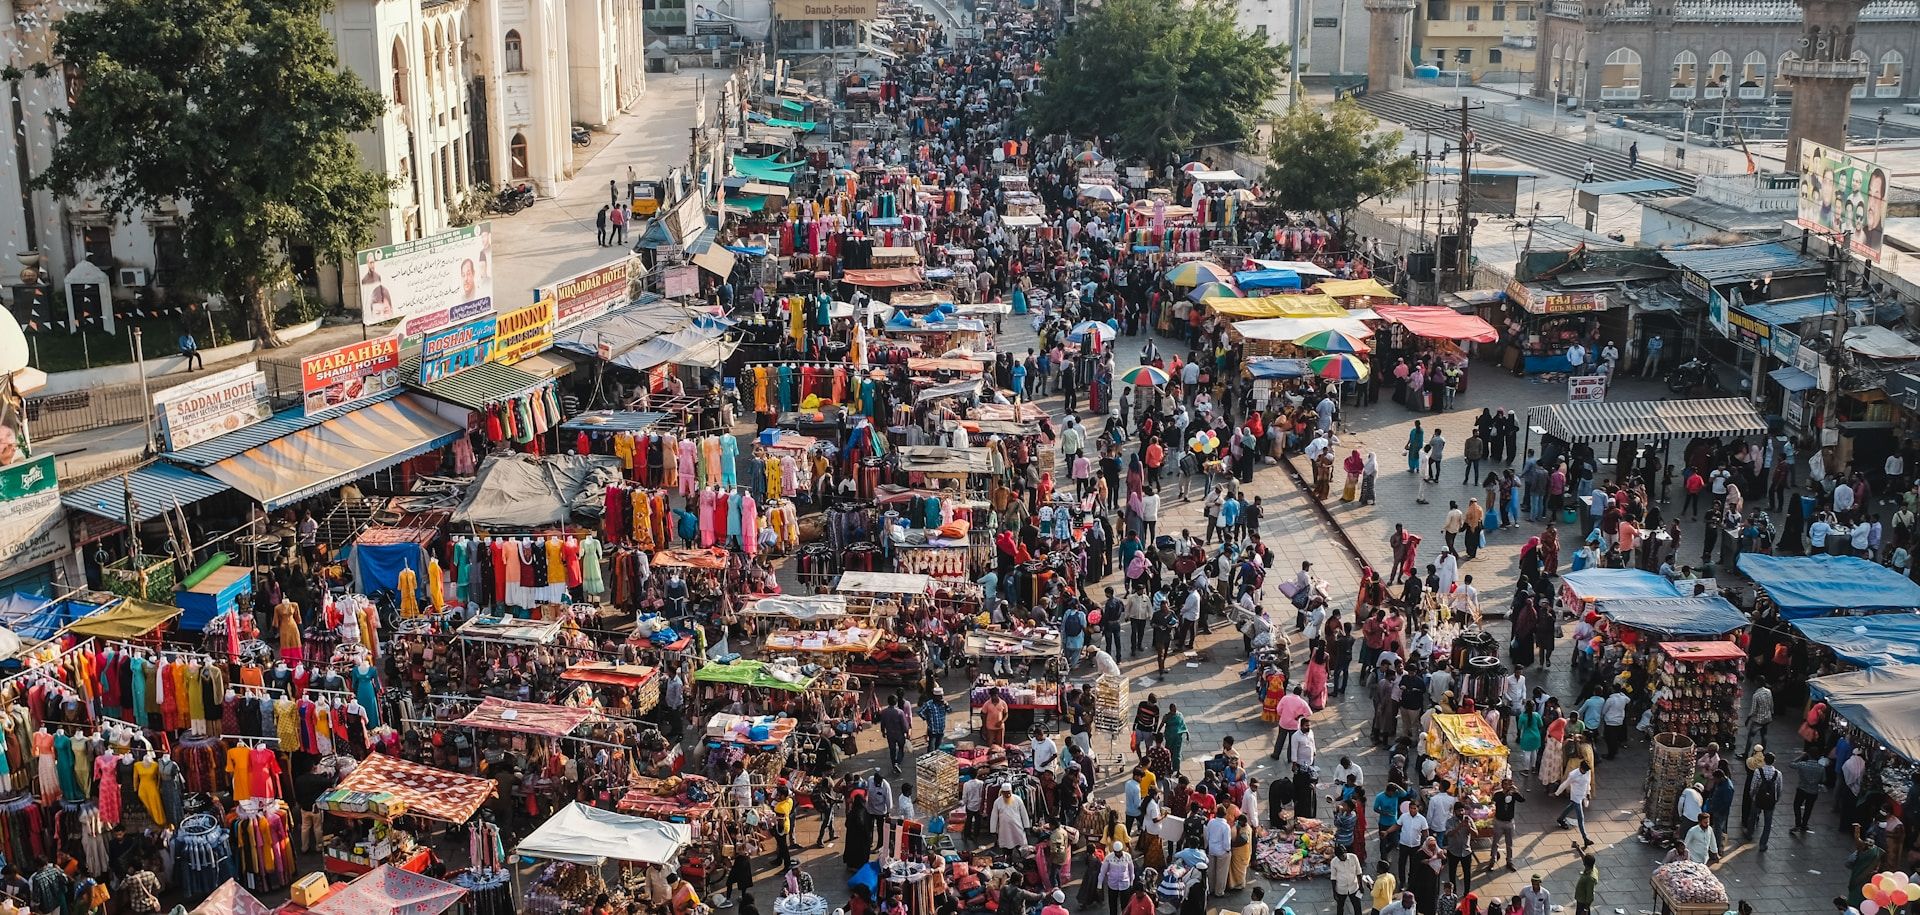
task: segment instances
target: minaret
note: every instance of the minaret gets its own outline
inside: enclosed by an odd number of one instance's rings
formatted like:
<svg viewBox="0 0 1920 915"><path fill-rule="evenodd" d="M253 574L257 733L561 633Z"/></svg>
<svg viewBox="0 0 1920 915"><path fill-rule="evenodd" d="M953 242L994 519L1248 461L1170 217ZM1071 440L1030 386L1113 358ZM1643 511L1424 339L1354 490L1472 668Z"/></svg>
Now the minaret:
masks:
<svg viewBox="0 0 1920 915"><path fill-rule="evenodd" d="M1397 91L1403 87L1408 64L1408 36L1411 14L1415 8L1415 0L1364 0L1364 7L1370 15L1370 40L1368 58L1368 91L1373 92Z"/></svg>
<svg viewBox="0 0 1920 915"><path fill-rule="evenodd" d="M1780 73L1793 81L1793 97L1786 149L1786 170L1799 172L1799 152L1802 139L1844 150L1852 89L1869 77L1870 63L1852 59L1859 15L1867 0L1798 0L1803 12L1803 33L1800 57L1783 62Z"/></svg>

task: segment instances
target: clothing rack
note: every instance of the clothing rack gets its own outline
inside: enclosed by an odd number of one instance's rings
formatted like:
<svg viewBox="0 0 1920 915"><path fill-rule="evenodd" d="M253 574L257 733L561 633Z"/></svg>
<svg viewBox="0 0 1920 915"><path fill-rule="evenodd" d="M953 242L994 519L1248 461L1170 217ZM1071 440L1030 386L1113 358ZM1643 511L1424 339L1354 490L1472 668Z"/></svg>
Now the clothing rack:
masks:
<svg viewBox="0 0 1920 915"><path fill-rule="evenodd" d="M72 647L48 658L33 666L15 674L0 678L0 688L22 679L36 675L51 676L43 669L49 666L59 664L77 655L96 648L96 640L90 637L77 643Z"/></svg>

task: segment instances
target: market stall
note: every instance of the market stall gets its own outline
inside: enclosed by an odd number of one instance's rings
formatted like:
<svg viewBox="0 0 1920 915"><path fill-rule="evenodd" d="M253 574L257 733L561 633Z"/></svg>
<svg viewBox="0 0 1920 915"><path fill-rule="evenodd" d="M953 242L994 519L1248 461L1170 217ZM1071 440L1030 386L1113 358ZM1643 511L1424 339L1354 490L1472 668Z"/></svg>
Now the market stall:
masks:
<svg viewBox="0 0 1920 915"><path fill-rule="evenodd" d="M1731 903L1723 884L1705 862L1675 861L1658 866L1651 875L1651 885L1661 905L1661 915L1722 915L1729 910Z"/></svg>
<svg viewBox="0 0 1920 915"><path fill-rule="evenodd" d="M692 841L692 827L681 823L669 823L586 806L575 801L555 813L515 847L517 856L550 862L526 890L524 897L528 908L546 910L552 903L588 907L602 891L616 904L632 903L654 907L667 906L665 874L678 869L678 858ZM613 874L606 873L609 862L619 865Z"/></svg>
<svg viewBox="0 0 1920 915"><path fill-rule="evenodd" d="M308 909L315 915L438 915L458 904L468 891L457 885L393 866L381 866L334 890L324 900Z"/></svg>
<svg viewBox="0 0 1920 915"><path fill-rule="evenodd" d="M330 827L335 819L345 820L347 827L327 834L322 858L326 872L357 877L389 864L417 873L424 871L433 860L431 849L417 843L413 833L395 822L410 817L456 825L465 823L496 791L495 781L456 773L373 752L322 797L315 806L327 814Z"/></svg>
<svg viewBox="0 0 1920 915"><path fill-rule="evenodd" d="M1432 718L1434 726L1427 734L1429 753L1440 759L1436 774L1453 782L1456 797L1460 799L1458 811L1471 811L1476 836L1484 838L1492 834L1492 797L1502 779L1510 774L1507 759L1508 751L1497 732L1479 714L1435 714Z"/></svg>
<svg viewBox="0 0 1920 915"><path fill-rule="evenodd" d="M1790 626L1810 643L1822 649L1840 663L1853 668L1884 667L1899 665L1920 665L1920 614L1889 613L1868 616L1823 617L1792 619Z"/></svg>
<svg viewBox="0 0 1920 915"><path fill-rule="evenodd" d="M1734 747L1741 723L1741 685L1746 657L1744 651L1732 641L1658 642L1652 661L1659 698L1654 705L1653 732L1684 734L1698 745L1717 742L1726 747Z"/></svg>
<svg viewBox="0 0 1920 915"><path fill-rule="evenodd" d="M1863 781L1864 796L1883 796L1890 800L1903 801L1910 796L1920 758L1920 705L1913 700L1920 692L1920 665L1895 664L1815 678L1807 681L1812 700L1825 703L1834 715L1826 738L1845 738L1866 756L1867 767Z"/></svg>
<svg viewBox="0 0 1920 915"><path fill-rule="evenodd" d="M1566 572L1561 577L1561 603L1567 612L1580 616L1596 609L1596 605L1603 600L1668 599L1685 597L1671 581L1653 572L1635 569L1590 568L1575 572Z"/></svg>
<svg viewBox="0 0 1920 915"><path fill-rule="evenodd" d="M1790 620L1839 614L1860 615L1920 608L1920 584L1894 570L1859 557L1818 555L1793 557L1745 553L1737 561L1738 570L1754 582L1765 604L1776 608L1782 618Z"/></svg>

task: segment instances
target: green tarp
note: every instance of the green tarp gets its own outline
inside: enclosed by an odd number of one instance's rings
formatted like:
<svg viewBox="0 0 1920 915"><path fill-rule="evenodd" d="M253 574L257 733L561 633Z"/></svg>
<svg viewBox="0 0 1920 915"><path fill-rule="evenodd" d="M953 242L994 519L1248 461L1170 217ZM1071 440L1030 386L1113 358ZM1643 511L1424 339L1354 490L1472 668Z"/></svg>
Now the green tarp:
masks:
<svg viewBox="0 0 1920 915"><path fill-rule="evenodd" d="M800 102L789 99L781 101L781 107L786 110L797 112L804 112L807 106Z"/></svg>
<svg viewBox="0 0 1920 915"><path fill-rule="evenodd" d="M794 177L790 172L743 163L736 159L733 170L734 174L746 177L753 180L779 185L790 185Z"/></svg>
<svg viewBox="0 0 1920 915"><path fill-rule="evenodd" d="M812 132L816 127L816 121L796 121L779 118L769 117L765 123L769 126L773 127L794 129L803 132Z"/></svg>
<svg viewBox="0 0 1920 915"><path fill-rule="evenodd" d="M707 664L696 671L693 678L697 682L712 682L799 692L808 688L814 680L810 677L796 682L786 682L775 678L766 673L766 663L758 661L741 660L726 664Z"/></svg>
<svg viewBox="0 0 1920 915"><path fill-rule="evenodd" d="M782 163L778 161L779 153L763 157L752 157L736 155L731 157L736 167L744 165L751 167L759 167L772 170L789 171L798 169L806 163L799 161Z"/></svg>
<svg viewBox="0 0 1920 915"><path fill-rule="evenodd" d="M740 195L727 197L725 202L727 206L736 207L754 213L762 212L766 205L766 198L761 195Z"/></svg>

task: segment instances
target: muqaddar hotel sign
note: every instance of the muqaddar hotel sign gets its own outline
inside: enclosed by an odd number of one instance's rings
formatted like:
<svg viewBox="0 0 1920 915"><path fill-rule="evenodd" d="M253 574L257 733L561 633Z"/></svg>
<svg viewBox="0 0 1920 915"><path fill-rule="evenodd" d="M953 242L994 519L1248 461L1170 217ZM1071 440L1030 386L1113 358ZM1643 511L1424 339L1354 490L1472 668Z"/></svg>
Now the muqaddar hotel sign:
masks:
<svg viewBox="0 0 1920 915"><path fill-rule="evenodd" d="M870 20L878 17L877 0L776 0L776 13L780 19L790 21L831 20Z"/></svg>

